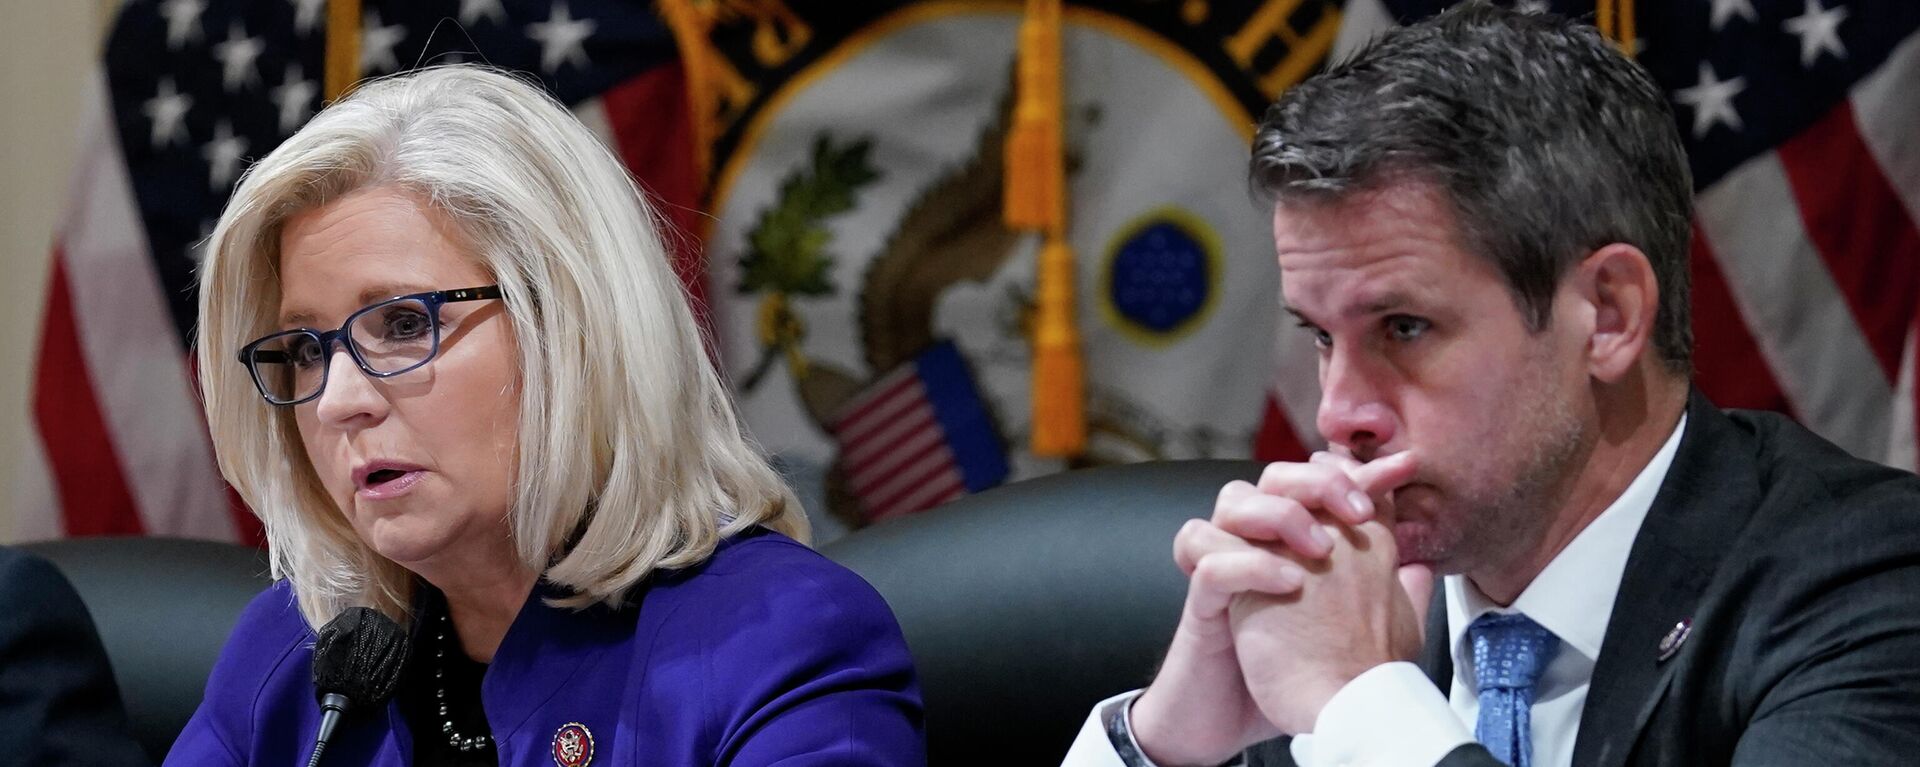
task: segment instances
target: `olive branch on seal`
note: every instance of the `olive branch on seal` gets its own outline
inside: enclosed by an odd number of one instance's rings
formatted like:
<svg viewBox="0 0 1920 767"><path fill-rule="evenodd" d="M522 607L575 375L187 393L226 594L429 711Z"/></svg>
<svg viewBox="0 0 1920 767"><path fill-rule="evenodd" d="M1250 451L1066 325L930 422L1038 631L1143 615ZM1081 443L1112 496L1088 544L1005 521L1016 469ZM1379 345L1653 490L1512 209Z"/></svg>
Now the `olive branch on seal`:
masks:
<svg viewBox="0 0 1920 767"><path fill-rule="evenodd" d="M799 353L799 344L805 335L805 325L789 305L789 296L830 296L836 291L830 273L836 257L827 250L833 238L826 221L855 208L859 191L882 176L869 159L873 142L869 137L839 145L825 133L816 136L808 164L793 171L781 183L777 200L763 211L748 235L746 252L740 257L741 277L737 290L743 294L764 292L759 311L758 327L762 353L741 387L751 392L779 357L785 356L796 379L806 374L806 358Z"/></svg>

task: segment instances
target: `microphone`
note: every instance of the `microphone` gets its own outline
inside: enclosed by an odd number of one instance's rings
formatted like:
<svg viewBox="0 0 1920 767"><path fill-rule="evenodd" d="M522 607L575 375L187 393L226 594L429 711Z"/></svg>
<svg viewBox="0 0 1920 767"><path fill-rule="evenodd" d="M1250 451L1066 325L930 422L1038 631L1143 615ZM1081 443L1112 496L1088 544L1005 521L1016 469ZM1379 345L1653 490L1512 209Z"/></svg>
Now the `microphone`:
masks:
<svg viewBox="0 0 1920 767"><path fill-rule="evenodd" d="M313 674L316 697L323 713L308 767L315 767L340 720L349 711L382 705L395 694L409 650L408 637L398 624L380 612L366 607L353 607L339 614L321 629L314 649Z"/></svg>

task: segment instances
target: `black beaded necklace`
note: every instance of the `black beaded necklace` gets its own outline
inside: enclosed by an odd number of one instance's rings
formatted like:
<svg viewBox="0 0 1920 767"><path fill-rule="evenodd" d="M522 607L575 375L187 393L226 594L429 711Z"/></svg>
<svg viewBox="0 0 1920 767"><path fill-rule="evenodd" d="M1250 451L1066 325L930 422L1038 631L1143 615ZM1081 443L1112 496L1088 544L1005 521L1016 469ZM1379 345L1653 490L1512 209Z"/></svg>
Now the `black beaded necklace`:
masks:
<svg viewBox="0 0 1920 767"><path fill-rule="evenodd" d="M442 612L436 638L434 675L436 701L438 714L442 721L442 733L448 740L449 746L463 753L471 753L493 748L494 744L490 734L464 735L457 729L451 716L447 692L446 671L447 665L446 658L451 624L449 614Z"/></svg>

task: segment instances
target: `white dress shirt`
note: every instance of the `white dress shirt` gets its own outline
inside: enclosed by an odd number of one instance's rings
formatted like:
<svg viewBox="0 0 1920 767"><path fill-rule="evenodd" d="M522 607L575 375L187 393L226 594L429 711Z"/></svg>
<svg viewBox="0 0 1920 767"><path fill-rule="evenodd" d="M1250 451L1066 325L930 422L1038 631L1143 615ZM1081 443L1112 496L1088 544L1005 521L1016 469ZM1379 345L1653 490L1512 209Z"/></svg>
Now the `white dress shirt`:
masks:
<svg viewBox="0 0 1920 767"><path fill-rule="evenodd" d="M1466 628L1485 613L1521 612L1560 638L1560 648L1539 681L1530 715L1535 766L1564 767L1571 764L1581 714L1631 546L1671 465L1686 424L1684 415L1662 447L1615 501L1574 538L1506 608L1494 603L1462 575L1443 578L1454 675L1449 693L1443 697L1417 665L1406 662L1388 663L1367 671L1339 691L1319 714L1313 733L1296 736L1290 746L1296 762L1304 767L1416 767L1435 764L1458 746L1472 742L1478 704L1472 649ZM1080 732L1062 767L1123 767L1095 713Z"/></svg>

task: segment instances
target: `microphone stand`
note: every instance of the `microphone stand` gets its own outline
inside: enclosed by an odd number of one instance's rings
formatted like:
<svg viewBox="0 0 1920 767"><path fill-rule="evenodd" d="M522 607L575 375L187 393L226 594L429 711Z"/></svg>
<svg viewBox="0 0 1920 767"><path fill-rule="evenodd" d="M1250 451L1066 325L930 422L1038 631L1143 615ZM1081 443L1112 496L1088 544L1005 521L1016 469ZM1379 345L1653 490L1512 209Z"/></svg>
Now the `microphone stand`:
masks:
<svg viewBox="0 0 1920 767"><path fill-rule="evenodd" d="M318 767L326 746L338 723L351 703L346 696L336 693L328 693L321 699L322 716L313 750L306 767Z"/></svg>

